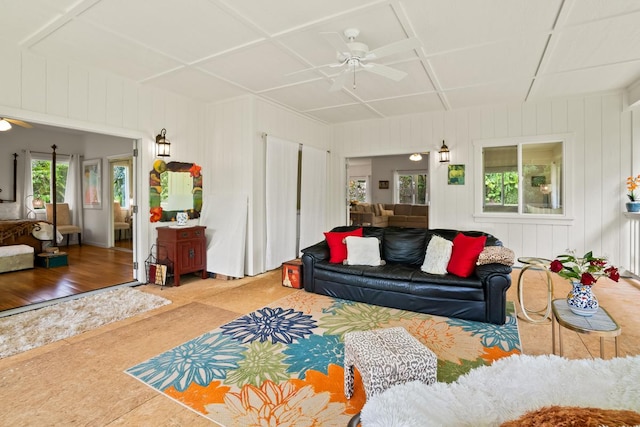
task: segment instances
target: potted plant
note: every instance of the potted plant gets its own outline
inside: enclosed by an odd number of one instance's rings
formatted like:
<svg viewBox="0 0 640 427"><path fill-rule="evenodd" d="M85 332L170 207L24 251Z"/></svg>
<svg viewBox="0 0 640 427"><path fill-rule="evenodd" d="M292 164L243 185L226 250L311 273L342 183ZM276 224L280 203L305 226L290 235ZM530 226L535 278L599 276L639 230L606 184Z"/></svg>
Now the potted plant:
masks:
<svg viewBox="0 0 640 427"><path fill-rule="evenodd" d="M626 204L626 208L628 212L640 212L640 201L636 195L635 191L640 184L640 174L635 177L629 176L626 181L627 190L628 190L627 196L629 200Z"/></svg>
<svg viewBox="0 0 640 427"><path fill-rule="evenodd" d="M602 277L606 277L618 283L620 276L617 268L609 264L606 258L602 257L594 257L591 251L580 257L576 257L572 251L567 254L558 255L550 265L550 270L555 273L571 282L572 288L567 297L567 303L571 311L576 314L584 316L590 316L597 312L599 305L598 301L592 291L592 286L596 284L597 280Z"/></svg>

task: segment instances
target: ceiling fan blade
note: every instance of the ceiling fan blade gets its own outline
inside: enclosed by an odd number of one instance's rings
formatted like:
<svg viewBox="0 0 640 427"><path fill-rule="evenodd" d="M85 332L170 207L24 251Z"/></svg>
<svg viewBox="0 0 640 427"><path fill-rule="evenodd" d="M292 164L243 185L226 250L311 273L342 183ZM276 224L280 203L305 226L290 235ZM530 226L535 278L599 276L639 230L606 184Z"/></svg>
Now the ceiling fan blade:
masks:
<svg viewBox="0 0 640 427"><path fill-rule="evenodd" d="M350 55L351 51L349 47L340 34L335 32L321 32L320 34L335 48L337 52L343 55Z"/></svg>
<svg viewBox="0 0 640 427"><path fill-rule="evenodd" d="M374 63L371 63L363 65L363 70L374 73L387 78L391 79L395 81L399 81L406 77L407 73L384 65Z"/></svg>
<svg viewBox="0 0 640 427"><path fill-rule="evenodd" d="M391 43L373 50L367 53L366 59L376 59L387 56L397 53L407 51L418 48L422 46L422 44L419 39L415 38L409 38L397 42Z"/></svg>
<svg viewBox="0 0 640 427"><path fill-rule="evenodd" d="M32 128L34 127L30 124L26 122L20 120L14 119L4 118L6 121L21 127L28 128Z"/></svg>
<svg viewBox="0 0 640 427"><path fill-rule="evenodd" d="M349 74L349 69L348 69L338 75L334 80L332 85L329 91L332 92L338 91L342 89L342 88L345 84L350 73Z"/></svg>

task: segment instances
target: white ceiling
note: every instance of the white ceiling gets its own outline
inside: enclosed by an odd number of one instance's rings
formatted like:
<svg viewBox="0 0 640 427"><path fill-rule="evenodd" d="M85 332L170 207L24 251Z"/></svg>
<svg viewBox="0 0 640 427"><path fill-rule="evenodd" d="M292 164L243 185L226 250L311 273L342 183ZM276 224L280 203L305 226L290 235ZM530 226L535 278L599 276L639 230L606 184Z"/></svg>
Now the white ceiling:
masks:
<svg viewBox="0 0 640 427"><path fill-rule="evenodd" d="M541 98L565 96L626 88L640 78L640 1L634 0L321 0L22 0L2 2L0 17L0 40L46 56L60 57L120 74L143 84L156 86L207 102L215 102L248 93L263 97L324 122L333 123L430 111L441 111L495 103L519 103ZM319 32L343 32L347 27L361 30L358 39L371 49L416 36L423 46L415 50L382 58L377 61L409 73L397 83L372 73L357 71L355 90L350 80L341 91L329 92L336 68L327 68L299 71L337 61L335 50Z"/></svg>

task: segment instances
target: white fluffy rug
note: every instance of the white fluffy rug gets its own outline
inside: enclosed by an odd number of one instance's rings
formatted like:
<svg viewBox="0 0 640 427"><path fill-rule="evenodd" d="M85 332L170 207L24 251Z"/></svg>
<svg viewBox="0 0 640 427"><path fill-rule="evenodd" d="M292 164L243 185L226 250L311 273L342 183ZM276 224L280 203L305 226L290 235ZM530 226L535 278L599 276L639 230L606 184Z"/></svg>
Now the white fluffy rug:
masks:
<svg viewBox="0 0 640 427"><path fill-rule="evenodd" d="M450 384L438 383L428 386L417 381L393 387L381 394L371 398L362 409L361 422L363 427L484 426L499 426L502 422L515 419L528 411L551 405L590 407L609 409L624 409L640 411L640 356L604 360L600 359L569 360L558 356L532 356L521 355L497 360L491 365L477 368Z"/></svg>
<svg viewBox="0 0 640 427"><path fill-rule="evenodd" d="M0 319L0 358L6 357L87 331L170 303L167 299L127 287L107 291L10 316Z"/></svg>

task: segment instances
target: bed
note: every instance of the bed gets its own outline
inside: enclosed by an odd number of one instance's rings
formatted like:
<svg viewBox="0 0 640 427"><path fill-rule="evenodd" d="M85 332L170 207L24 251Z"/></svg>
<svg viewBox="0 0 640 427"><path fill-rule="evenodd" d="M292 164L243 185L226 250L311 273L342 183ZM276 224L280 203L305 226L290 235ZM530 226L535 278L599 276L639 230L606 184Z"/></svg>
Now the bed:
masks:
<svg viewBox="0 0 640 427"><path fill-rule="evenodd" d="M6 215L6 213L18 208L6 205L17 205L17 203L0 203L0 246L24 244L33 247L36 253L42 252L42 240L35 238L32 234L34 230L38 230L42 228L41 221L34 219L14 219L19 216Z"/></svg>
<svg viewBox="0 0 640 427"><path fill-rule="evenodd" d="M7 200L0 199L0 246L4 246L24 244L33 247L36 254L43 252L43 242L54 240L51 236L56 235L58 244L62 241L62 236L53 225L47 222L36 219L21 219L21 205L16 201L17 189L17 154L13 154L13 199ZM53 150L54 168L55 166L55 146L52 146Z"/></svg>

